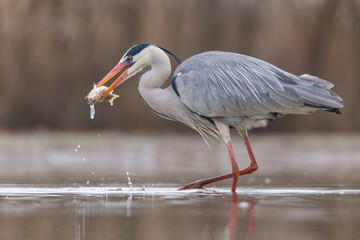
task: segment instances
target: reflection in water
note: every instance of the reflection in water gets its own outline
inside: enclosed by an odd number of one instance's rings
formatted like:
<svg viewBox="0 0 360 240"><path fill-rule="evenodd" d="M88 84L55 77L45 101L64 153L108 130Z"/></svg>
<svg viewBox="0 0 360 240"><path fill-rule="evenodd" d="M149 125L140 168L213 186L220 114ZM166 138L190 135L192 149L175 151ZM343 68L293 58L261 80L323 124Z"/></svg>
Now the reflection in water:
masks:
<svg viewBox="0 0 360 240"><path fill-rule="evenodd" d="M238 210L239 206L237 193L235 192L236 193L232 193L232 201L230 209L229 221L227 226L228 230L227 232L229 240L233 240L237 239L236 236L238 225L239 220L238 222L239 217ZM251 240L255 239L256 221L254 213L255 205L256 205L255 201L251 201L247 202L243 202L248 204L243 204L243 209L247 209L247 229L245 235L245 239L247 240Z"/></svg>
<svg viewBox="0 0 360 240"><path fill-rule="evenodd" d="M230 216L229 220L228 227L229 240L234 240L235 238L237 226L238 220L238 210L237 212L238 206L238 197L236 192L234 193L232 193L232 203L230 209Z"/></svg>
<svg viewBox="0 0 360 240"><path fill-rule="evenodd" d="M237 193L231 194L229 189L210 189L202 191L178 191L174 188L135 188L128 188L88 187L69 188L49 187L9 187L5 185L0 186L0 239L22 239L33 240L52 239L56 240L69 239L96 239L109 240L116 239L149 240L162 239L213 240L224 239L228 240L243 239L251 240L260 239L295 239L326 239L344 239L340 236L348 236L346 239L359 239L360 233L359 229L360 219L359 215L352 214L358 210L360 189L297 189L293 188L263 189L239 188Z"/></svg>
<svg viewBox="0 0 360 240"><path fill-rule="evenodd" d="M99 199L99 196L74 196L76 217L75 228L75 239L79 240L93 238L95 223L101 223L101 219L110 215L114 222L120 222L124 219L124 228L119 225L115 229L120 232L124 232L136 239L137 232L132 232L142 228L143 224L138 215L139 209L139 204L147 206L140 211L144 219L149 218L153 219L151 227L155 226L154 229L143 229L144 233L149 234L149 238L144 238L140 237L140 239L156 239L163 234L168 234L174 239L184 239L176 236L183 231L193 234L193 238L186 237L189 239L208 239L209 237L218 235L220 239L234 240L239 238L244 239L251 240L255 239L256 224L255 213L256 200L247 198L239 202L239 197L237 193L211 193L203 192L187 194L173 192L169 192L170 195L162 195L140 194L134 190L134 193L127 192L120 197L106 194ZM173 220L178 216L183 214L188 209L194 209L184 215L185 218L192 218L197 219L198 228L198 232L191 232L187 223L180 220ZM205 205L205 209L212 205L216 204L219 208L210 218L206 215L208 210L201 212L195 211L198 204ZM226 230L222 238L216 231L216 228L209 227L209 221L212 222L214 218L219 226L226 224ZM226 213L226 209L219 207L222 205L230 210L227 218L223 218L228 214L220 214L220 212ZM162 233L155 228L158 224L163 225ZM181 208L168 208L173 204L181 206ZM133 207L137 208L136 215L133 214ZM148 216L149 213L155 214L155 216ZM227 199L228 194L232 194L231 197ZM154 202L160 203L160 205L154 205ZM172 230L175 226L177 226L176 231ZM125 210L123 215L121 209ZM136 201L135 206L132 201Z"/></svg>
<svg viewBox="0 0 360 240"><path fill-rule="evenodd" d="M126 222L125 227L128 228L130 227L130 221L132 217L132 210L133 194L123 195L122 194L120 198L118 197L111 196L107 193L99 196L97 195L90 195L85 197L81 196L74 195L73 201L76 203L74 207L76 220L75 223L75 240L88 239L92 239L93 237L95 224L98 224L106 226L106 224L102 223L103 219L107 219L109 215L113 217L115 222L122 218L122 214L124 207L126 214L124 214L124 218ZM107 232L103 228L101 232ZM121 228L117 229L121 232Z"/></svg>
<svg viewBox="0 0 360 240"><path fill-rule="evenodd" d="M89 215L87 214L89 211L89 197L87 197L86 200L86 204L83 203L85 202L79 202L78 208L75 209L76 222L75 223L75 238L76 240L85 239L86 237L86 217ZM76 196L74 196L74 201L77 202Z"/></svg>
<svg viewBox="0 0 360 240"><path fill-rule="evenodd" d="M132 211L131 207L132 203L132 194L130 194L127 199L127 205L126 203L127 209L127 215L126 213L127 218L131 217L132 215Z"/></svg>
<svg viewBox="0 0 360 240"><path fill-rule="evenodd" d="M256 220L254 212L255 212L255 207L256 203L255 202L251 202L249 207L248 214L248 227L246 237L247 235L246 239L251 240L255 239L256 224Z"/></svg>

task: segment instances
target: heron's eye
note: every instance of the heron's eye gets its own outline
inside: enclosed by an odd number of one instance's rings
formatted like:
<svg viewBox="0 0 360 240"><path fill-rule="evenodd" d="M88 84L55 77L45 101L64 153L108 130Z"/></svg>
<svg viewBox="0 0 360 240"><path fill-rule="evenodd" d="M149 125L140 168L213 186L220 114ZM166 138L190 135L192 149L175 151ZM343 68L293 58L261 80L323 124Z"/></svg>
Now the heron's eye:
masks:
<svg viewBox="0 0 360 240"><path fill-rule="evenodd" d="M126 58L127 63L128 62L132 62L133 61L133 57L129 56Z"/></svg>

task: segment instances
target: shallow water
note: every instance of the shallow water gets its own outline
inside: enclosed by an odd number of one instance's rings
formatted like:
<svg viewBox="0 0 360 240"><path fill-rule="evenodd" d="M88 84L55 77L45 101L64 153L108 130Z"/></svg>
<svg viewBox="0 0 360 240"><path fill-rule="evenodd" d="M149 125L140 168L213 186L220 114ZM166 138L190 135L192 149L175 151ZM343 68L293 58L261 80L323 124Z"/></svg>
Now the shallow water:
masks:
<svg viewBox="0 0 360 240"><path fill-rule="evenodd" d="M239 188L236 195L231 194L228 189L211 188L204 190L196 190L178 191L172 187L148 188L84 187L75 188L71 187L18 185L1 185L0 190L0 203L1 239L357 239L360 235L360 231L358 227L360 223L359 206L360 189L298 188Z"/></svg>
<svg viewBox="0 0 360 240"><path fill-rule="evenodd" d="M0 239L360 239L360 143L358 135L257 135L251 139L260 167L259 171L249 176L240 176L237 194L230 193L231 181L225 181L201 190L176 191L178 187L195 179L227 172L230 168L225 147L221 143L212 145L211 150L196 136L161 135L96 133L76 134L43 133L39 134L2 134L0 138L1 146L0 169ZM239 165L248 165L246 154L240 140L234 138Z"/></svg>

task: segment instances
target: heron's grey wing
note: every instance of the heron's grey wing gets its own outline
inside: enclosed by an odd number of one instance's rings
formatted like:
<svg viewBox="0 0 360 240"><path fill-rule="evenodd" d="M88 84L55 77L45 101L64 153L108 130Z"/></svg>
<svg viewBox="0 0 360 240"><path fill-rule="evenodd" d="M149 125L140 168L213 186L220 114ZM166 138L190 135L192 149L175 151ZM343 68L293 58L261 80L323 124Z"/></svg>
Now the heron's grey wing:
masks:
<svg viewBox="0 0 360 240"><path fill-rule="evenodd" d="M199 54L192 57L183 62L175 71L173 81L173 88L178 94L184 104L190 109L198 114L210 117L219 117L250 116L274 112L281 113L302 113L301 107L308 106L337 108L342 106L341 99L334 93L328 90L332 84L324 80L318 80L323 84L319 84L307 75L301 78L292 74L286 72L268 63L261 60L240 54L225 52L212 51Z"/></svg>

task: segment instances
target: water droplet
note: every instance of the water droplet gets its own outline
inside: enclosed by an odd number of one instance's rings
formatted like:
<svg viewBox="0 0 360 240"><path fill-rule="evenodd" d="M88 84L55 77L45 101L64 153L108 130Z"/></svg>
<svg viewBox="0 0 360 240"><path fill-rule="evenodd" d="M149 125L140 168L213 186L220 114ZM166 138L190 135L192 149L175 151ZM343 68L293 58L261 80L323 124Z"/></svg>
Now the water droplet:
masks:
<svg viewBox="0 0 360 240"><path fill-rule="evenodd" d="M77 149L73 150L76 152L79 150Z"/></svg>
<svg viewBox="0 0 360 240"><path fill-rule="evenodd" d="M104 178L104 177L102 177L101 179L103 182Z"/></svg>
<svg viewBox="0 0 360 240"><path fill-rule="evenodd" d="M84 163L85 159L85 158L83 158L82 160Z"/></svg>
<svg viewBox="0 0 360 240"><path fill-rule="evenodd" d="M92 174L93 175L96 173L93 171Z"/></svg>
<svg viewBox="0 0 360 240"><path fill-rule="evenodd" d="M90 106L90 118L93 119L94 119L95 111L94 103L91 103Z"/></svg>
<svg viewBox="0 0 360 240"><path fill-rule="evenodd" d="M239 205L240 208L248 208L250 204L247 202L240 202Z"/></svg>
<svg viewBox="0 0 360 240"><path fill-rule="evenodd" d="M271 179L267 178L266 180L265 178L265 183L268 184L272 183L271 182Z"/></svg>
<svg viewBox="0 0 360 240"><path fill-rule="evenodd" d="M88 183L91 181L87 180L86 184L90 184Z"/></svg>
<svg viewBox="0 0 360 240"><path fill-rule="evenodd" d="M74 182L74 184L72 185L76 186L78 184Z"/></svg>
<svg viewBox="0 0 360 240"><path fill-rule="evenodd" d="M78 148L80 148L80 145L78 145Z"/></svg>

